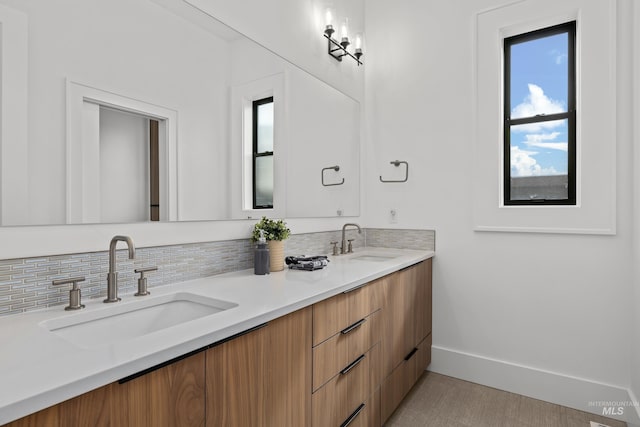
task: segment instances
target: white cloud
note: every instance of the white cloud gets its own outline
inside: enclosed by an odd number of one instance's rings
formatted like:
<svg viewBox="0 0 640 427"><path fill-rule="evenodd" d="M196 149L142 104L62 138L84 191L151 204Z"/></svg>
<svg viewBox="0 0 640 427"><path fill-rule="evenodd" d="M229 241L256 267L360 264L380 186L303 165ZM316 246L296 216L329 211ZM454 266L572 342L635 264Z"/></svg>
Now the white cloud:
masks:
<svg viewBox="0 0 640 427"><path fill-rule="evenodd" d="M560 65L568 59L568 55L567 53L563 53L556 49L549 51L549 53L554 57L556 65Z"/></svg>
<svg viewBox="0 0 640 427"><path fill-rule="evenodd" d="M558 175L558 172L553 167L547 168L543 168L539 165L534 157L539 152L523 150L516 146L512 146L510 154L511 170L512 177L543 176L554 175Z"/></svg>
<svg viewBox="0 0 640 427"><path fill-rule="evenodd" d="M526 135L526 137L527 141L536 142L546 141L550 141L555 139L562 133L558 132L550 132L552 133L530 134Z"/></svg>
<svg viewBox="0 0 640 427"><path fill-rule="evenodd" d="M546 96L542 88L534 84L528 84L529 93L521 104L519 104L512 110L511 117L514 118L530 117L538 115L560 113L565 111L564 107L562 102L554 100Z"/></svg>
<svg viewBox="0 0 640 427"><path fill-rule="evenodd" d="M566 142L553 141L555 139L560 135L560 132L550 132L552 133L529 134L525 135L526 139L525 144L529 147L537 147L546 149L550 149L564 151L568 151L568 143ZM552 140L553 142L547 142Z"/></svg>
<svg viewBox="0 0 640 427"><path fill-rule="evenodd" d="M512 109L511 114L511 118L516 119L516 118L533 117L539 115L546 115L560 113L567 111L561 101L554 100L546 96L542 88L534 84L530 83L528 85L529 93L522 102ZM539 132L543 130L553 129L563 124L563 120L555 121L526 124L512 127L512 130L519 132Z"/></svg>

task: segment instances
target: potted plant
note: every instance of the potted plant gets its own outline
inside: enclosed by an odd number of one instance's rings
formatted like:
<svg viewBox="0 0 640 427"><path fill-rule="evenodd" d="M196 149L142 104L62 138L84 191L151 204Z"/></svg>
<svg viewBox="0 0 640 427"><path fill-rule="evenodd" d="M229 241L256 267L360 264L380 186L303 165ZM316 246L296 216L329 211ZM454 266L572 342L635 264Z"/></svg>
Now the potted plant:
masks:
<svg viewBox="0 0 640 427"><path fill-rule="evenodd" d="M260 230L264 230L264 235L267 241L267 245L269 250L270 262L270 271L274 272L284 270L284 240L288 238L290 234L290 230L286 225L285 220L280 220L270 219L263 216L261 220L255 224L251 238L251 242L257 242L260 236Z"/></svg>

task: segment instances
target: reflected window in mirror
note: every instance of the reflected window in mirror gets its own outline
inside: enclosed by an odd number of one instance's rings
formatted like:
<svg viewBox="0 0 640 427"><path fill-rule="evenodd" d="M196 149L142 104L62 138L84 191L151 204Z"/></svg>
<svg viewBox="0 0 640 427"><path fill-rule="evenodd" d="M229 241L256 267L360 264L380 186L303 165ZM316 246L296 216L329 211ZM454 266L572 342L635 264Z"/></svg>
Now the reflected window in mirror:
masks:
<svg viewBox="0 0 640 427"><path fill-rule="evenodd" d="M273 209L274 179L274 97L269 97L253 101L253 124L252 128L253 142L253 209Z"/></svg>

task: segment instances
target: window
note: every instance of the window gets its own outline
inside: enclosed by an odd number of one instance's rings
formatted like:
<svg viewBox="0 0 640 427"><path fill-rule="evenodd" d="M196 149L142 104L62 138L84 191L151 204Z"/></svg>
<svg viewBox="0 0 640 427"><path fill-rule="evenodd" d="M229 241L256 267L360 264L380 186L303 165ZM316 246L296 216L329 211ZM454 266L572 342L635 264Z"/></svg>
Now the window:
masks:
<svg viewBox="0 0 640 427"><path fill-rule="evenodd" d="M252 128L253 136L253 209L273 209L274 175L274 106L273 97L269 97L253 101L253 124Z"/></svg>
<svg viewBox="0 0 640 427"><path fill-rule="evenodd" d="M576 23L575 21L503 39L504 40L504 205L576 205L576 124L575 43Z"/></svg>

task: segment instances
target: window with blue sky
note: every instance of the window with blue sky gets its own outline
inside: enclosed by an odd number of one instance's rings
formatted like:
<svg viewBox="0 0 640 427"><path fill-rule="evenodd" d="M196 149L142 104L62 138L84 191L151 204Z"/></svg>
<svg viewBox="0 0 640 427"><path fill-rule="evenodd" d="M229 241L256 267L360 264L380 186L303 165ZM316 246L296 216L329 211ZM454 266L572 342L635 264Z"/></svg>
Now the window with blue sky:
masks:
<svg viewBox="0 0 640 427"><path fill-rule="evenodd" d="M505 163L504 168L505 204L575 204L575 22L565 24L505 39Z"/></svg>

